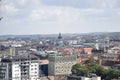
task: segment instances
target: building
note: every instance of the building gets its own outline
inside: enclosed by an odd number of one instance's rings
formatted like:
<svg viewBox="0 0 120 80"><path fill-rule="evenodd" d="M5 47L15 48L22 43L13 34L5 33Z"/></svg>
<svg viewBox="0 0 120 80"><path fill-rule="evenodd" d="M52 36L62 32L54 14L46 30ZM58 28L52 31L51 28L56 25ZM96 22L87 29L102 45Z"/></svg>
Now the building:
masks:
<svg viewBox="0 0 120 80"><path fill-rule="evenodd" d="M0 80L9 80L9 79L11 75L11 74L8 73L11 72L10 64L8 63L4 63L0 62Z"/></svg>
<svg viewBox="0 0 120 80"><path fill-rule="evenodd" d="M67 80L101 80L101 77L96 75L97 74L91 74L87 76L79 76L71 75L67 76Z"/></svg>
<svg viewBox="0 0 120 80"><path fill-rule="evenodd" d="M3 75L0 79L2 78L4 80L35 80L39 78L39 63L37 57L32 55L26 55L22 56L24 55L18 55L20 56L6 57L1 60L0 69L0 75Z"/></svg>
<svg viewBox="0 0 120 80"><path fill-rule="evenodd" d="M76 64L76 56L75 55L65 54L57 53L59 54L50 54L48 58L49 59L48 70L48 74L51 75L66 75L71 74L71 70L72 66Z"/></svg>
<svg viewBox="0 0 120 80"><path fill-rule="evenodd" d="M62 36L60 32L58 38L58 39L62 39Z"/></svg>
<svg viewBox="0 0 120 80"><path fill-rule="evenodd" d="M48 76L48 64L43 64L39 65L40 67L39 66L40 70L40 77Z"/></svg>
<svg viewBox="0 0 120 80"><path fill-rule="evenodd" d="M101 80L101 77L97 76L95 77L81 77L81 80Z"/></svg>
<svg viewBox="0 0 120 80"><path fill-rule="evenodd" d="M40 66L39 64L40 72L40 77L48 76L48 66L49 62L48 59L42 59L44 60L40 60Z"/></svg>
<svg viewBox="0 0 120 80"><path fill-rule="evenodd" d="M16 52L16 48L14 47L10 47L10 55L13 56L17 55Z"/></svg>
<svg viewBox="0 0 120 80"><path fill-rule="evenodd" d="M67 80L81 80L81 76L79 76L69 75L68 77L67 75Z"/></svg>

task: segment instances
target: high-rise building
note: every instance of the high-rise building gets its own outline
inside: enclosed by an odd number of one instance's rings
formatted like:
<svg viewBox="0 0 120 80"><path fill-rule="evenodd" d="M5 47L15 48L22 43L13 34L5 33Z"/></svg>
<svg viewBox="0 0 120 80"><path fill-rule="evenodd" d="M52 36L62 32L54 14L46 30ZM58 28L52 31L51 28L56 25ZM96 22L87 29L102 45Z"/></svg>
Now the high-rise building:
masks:
<svg viewBox="0 0 120 80"><path fill-rule="evenodd" d="M76 56L75 55L65 54L51 54L50 56L49 54L48 60L49 58L48 71L49 75L66 75L71 74L71 69L74 64L76 64Z"/></svg>
<svg viewBox="0 0 120 80"><path fill-rule="evenodd" d="M16 54L16 48L14 47L10 47L10 54L11 56L15 56Z"/></svg>

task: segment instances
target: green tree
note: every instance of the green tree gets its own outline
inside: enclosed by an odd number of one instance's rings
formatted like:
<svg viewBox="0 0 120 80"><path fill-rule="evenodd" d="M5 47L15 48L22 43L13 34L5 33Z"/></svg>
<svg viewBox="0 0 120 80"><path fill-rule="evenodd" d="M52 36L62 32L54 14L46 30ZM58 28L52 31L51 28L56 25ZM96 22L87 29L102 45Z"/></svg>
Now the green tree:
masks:
<svg viewBox="0 0 120 80"><path fill-rule="evenodd" d="M94 73L99 76L104 75L106 74L106 70L100 65L92 63L88 63L87 65L86 63L86 68L87 66L90 71L90 73Z"/></svg>
<svg viewBox="0 0 120 80"><path fill-rule="evenodd" d="M78 71L78 74L76 75L81 76L88 76L86 75L90 73L90 72L88 68L84 65L80 67Z"/></svg>
<svg viewBox="0 0 120 80"><path fill-rule="evenodd" d="M116 68L111 68L106 71L108 71L107 74L106 80L113 79L118 79L119 76L120 78L120 70L119 70Z"/></svg>
<svg viewBox="0 0 120 80"><path fill-rule="evenodd" d="M76 64L73 66L71 72L72 70L72 74L79 76L85 76L89 74L90 73L94 73L99 76L101 76L101 78L105 80L118 79L119 76L120 78L120 70L116 68L112 68L106 69L102 66L97 64L91 63L89 63L85 65L77 64Z"/></svg>
<svg viewBox="0 0 120 80"><path fill-rule="evenodd" d="M81 66L81 64L76 64L72 66L72 70L71 71L73 75L77 75L78 73L78 71Z"/></svg>
<svg viewBox="0 0 120 80"><path fill-rule="evenodd" d="M73 64L72 70L71 70L73 75L82 76L84 76L88 74L89 73L89 69L84 65L79 64L75 64L74 66Z"/></svg>

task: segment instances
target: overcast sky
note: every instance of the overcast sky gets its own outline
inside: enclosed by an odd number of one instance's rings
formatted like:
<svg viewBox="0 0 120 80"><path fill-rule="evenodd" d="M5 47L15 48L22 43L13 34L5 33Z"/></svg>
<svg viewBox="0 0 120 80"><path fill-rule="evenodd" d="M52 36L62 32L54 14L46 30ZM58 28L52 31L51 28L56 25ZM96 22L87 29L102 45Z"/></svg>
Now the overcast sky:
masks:
<svg viewBox="0 0 120 80"><path fill-rule="evenodd" d="M0 35L11 34L47 34L60 33L58 32L65 33L78 33L97 32L119 32L120 30L120 0L2 0L0 8L0 18L2 15L3 19L0 22Z"/></svg>

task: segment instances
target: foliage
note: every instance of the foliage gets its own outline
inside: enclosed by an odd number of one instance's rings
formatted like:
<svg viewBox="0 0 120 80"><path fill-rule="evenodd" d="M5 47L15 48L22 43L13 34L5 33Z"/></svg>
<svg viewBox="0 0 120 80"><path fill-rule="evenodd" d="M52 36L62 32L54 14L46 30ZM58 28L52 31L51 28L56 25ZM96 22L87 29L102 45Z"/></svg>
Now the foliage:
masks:
<svg viewBox="0 0 120 80"><path fill-rule="evenodd" d="M78 71L81 66L80 64L77 64L73 65L71 72L72 70L72 74L77 75L78 75Z"/></svg>
<svg viewBox="0 0 120 80"><path fill-rule="evenodd" d="M84 65L76 64L72 67L72 71L71 69L72 73L72 74L76 75L80 76L78 75L84 76L88 74L89 72L88 68Z"/></svg>
<svg viewBox="0 0 120 80"><path fill-rule="evenodd" d="M71 70L73 75L81 76L85 76L89 74L90 73L94 73L99 76L101 76L101 78L105 80L118 79L119 76L120 78L120 70L119 70L116 68L112 68L106 69L102 66L94 63L88 63L84 65L78 64L73 65L72 70Z"/></svg>

